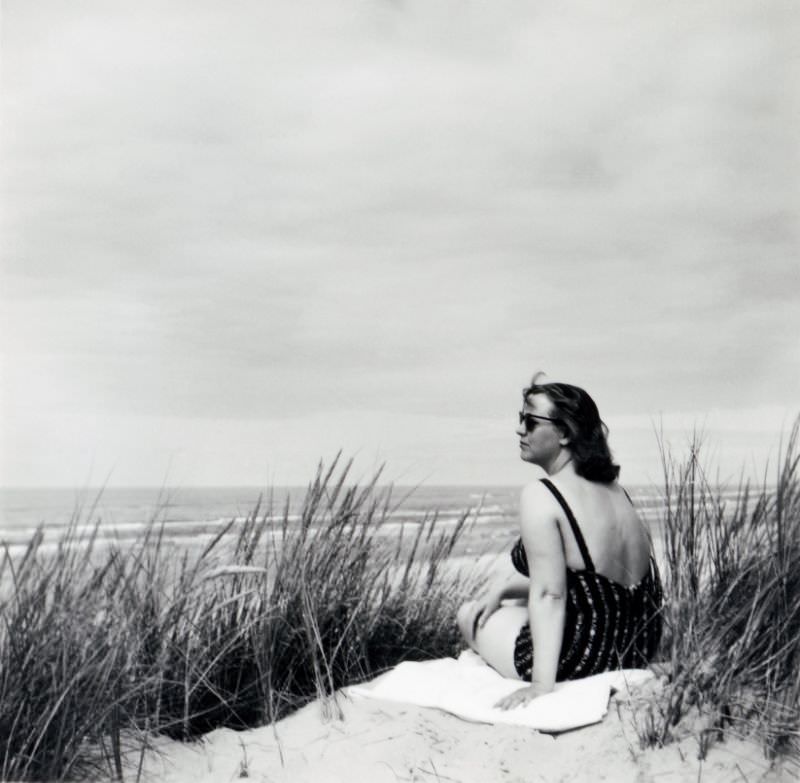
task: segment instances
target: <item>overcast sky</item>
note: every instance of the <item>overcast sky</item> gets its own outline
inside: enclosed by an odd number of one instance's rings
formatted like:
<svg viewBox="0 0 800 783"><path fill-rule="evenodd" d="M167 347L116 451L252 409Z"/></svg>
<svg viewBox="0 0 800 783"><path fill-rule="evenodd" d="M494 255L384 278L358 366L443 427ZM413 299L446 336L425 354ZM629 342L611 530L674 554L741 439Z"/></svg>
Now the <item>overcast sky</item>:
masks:
<svg viewBox="0 0 800 783"><path fill-rule="evenodd" d="M625 481L640 484L660 476L654 424L660 421L679 452L694 424L706 429L710 452L726 475L763 464L800 408L800 68L800 9L796 2L510 2L348 0L160 1L4 0L2 23L3 188L0 485L110 485L306 483L318 459L344 448L365 472L385 460L389 476L402 482L514 484L532 474L518 459L515 421L521 387L536 369L585 387L601 407Z"/></svg>

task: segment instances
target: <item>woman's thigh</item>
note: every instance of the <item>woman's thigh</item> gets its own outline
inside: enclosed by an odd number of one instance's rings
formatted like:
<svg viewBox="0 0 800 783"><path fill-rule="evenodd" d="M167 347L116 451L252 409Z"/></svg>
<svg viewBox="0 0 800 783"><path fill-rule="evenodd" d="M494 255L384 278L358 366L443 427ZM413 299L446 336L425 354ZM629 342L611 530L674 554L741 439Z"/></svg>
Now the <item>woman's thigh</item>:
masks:
<svg viewBox="0 0 800 783"><path fill-rule="evenodd" d="M478 628L471 646L486 662L505 677L520 679L514 665L514 650L517 637L522 627L529 619L527 607L523 606L504 606L494 612L489 618L484 626Z"/></svg>

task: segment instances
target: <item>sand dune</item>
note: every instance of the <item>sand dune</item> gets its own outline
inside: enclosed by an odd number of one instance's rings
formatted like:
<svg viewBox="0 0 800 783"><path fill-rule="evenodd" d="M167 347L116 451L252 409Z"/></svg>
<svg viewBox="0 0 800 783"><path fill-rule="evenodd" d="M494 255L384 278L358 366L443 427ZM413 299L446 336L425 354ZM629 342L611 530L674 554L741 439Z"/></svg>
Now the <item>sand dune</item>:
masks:
<svg viewBox="0 0 800 783"><path fill-rule="evenodd" d="M716 745L702 763L697 758L698 743L692 736L662 749L641 750L631 720L630 700L613 697L609 713L602 723L553 737L523 728L470 723L437 710L381 701L356 699L339 692L334 705L315 702L275 725L242 732L224 729L211 732L199 742L185 745L161 738L145 759L143 780L170 783L201 783L248 778L269 783L386 783L408 782L463 783L558 781L572 782L675 783L681 781L769 783L799 779L788 769L772 769L755 742L735 740Z"/></svg>

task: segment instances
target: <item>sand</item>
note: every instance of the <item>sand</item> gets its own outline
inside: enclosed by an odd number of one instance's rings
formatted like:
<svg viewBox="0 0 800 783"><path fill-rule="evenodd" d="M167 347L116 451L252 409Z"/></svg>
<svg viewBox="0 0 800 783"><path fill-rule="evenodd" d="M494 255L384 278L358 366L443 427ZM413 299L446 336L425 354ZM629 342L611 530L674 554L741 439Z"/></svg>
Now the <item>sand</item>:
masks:
<svg viewBox="0 0 800 783"><path fill-rule="evenodd" d="M681 780L711 783L795 781L799 779L794 769L772 767L755 742L730 739L713 747L705 761L698 761L698 741L692 737L660 749L641 750L631 720L631 704L629 698L612 697L608 716L599 724L554 736L523 728L470 723L435 709L353 697L339 692L334 711L317 701L274 725L242 732L220 729L189 745L160 738L144 759L142 780L170 783L197 783L250 779L270 783L388 783L427 781L438 783L510 783L604 781L640 783L673 783Z"/></svg>
<svg viewBox="0 0 800 783"><path fill-rule="evenodd" d="M142 782L205 783L246 779L274 783L560 783L608 781L612 783L770 783L800 781L797 768L771 765L756 741L731 739L715 744L704 761L698 760L698 738L690 735L663 748L641 749L633 721L633 708L647 698L646 688L632 696L612 696L607 717L599 724L553 736L526 728L471 723L436 709L350 696L346 690L337 694L334 706L316 701L274 725L246 731L218 729L189 745L157 737L153 750L143 758ZM492 555L453 557L451 566L479 566L484 574L502 570L506 563L504 556ZM132 779L136 779L138 760L130 769Z"/></svg>

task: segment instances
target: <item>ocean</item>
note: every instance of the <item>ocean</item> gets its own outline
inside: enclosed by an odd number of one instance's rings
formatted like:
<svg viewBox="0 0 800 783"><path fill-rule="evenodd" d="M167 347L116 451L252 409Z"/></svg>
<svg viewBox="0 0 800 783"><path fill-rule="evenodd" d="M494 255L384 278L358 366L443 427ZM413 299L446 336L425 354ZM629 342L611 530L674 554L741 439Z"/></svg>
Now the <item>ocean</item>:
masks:
<svg viewBox="0 0 800 783"><path fill-rule="evenodd" d="M151 521L163 522L166 539L177 543L210 539L230 520L243 521L260 504L258 518L281 519L287 504L290 523L298 519L306 488L297 486L265 490L254 487L155 488L151 487L90 489L50 488L0 488L0 542L14 550L24 547L41 525L47 543L55 543L73 522L79 538L88 536L97 524L99 538L126 541L134 540ZM440 530L452 525L466 512L471 522L463 552L499 550L513 540L518 528L517 510L520 486L425 486L417 487L394 486L391 490L391 511L387 525L413 529L435 512ZM662 492L656 487L627 487L635 503L655 534L663 508ZM384 487L377 492L389 491Z"/></svg>

